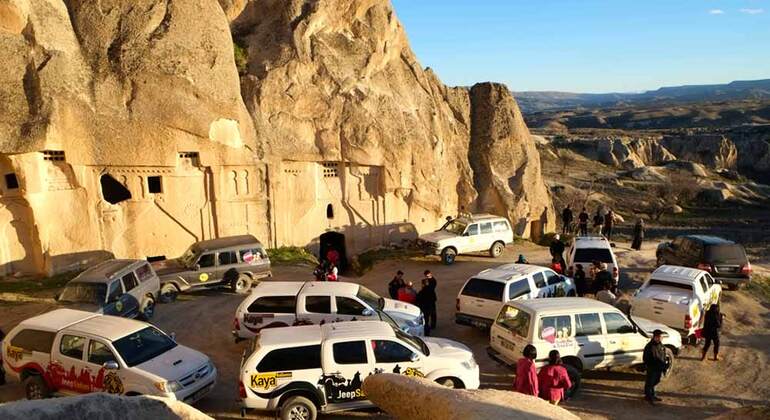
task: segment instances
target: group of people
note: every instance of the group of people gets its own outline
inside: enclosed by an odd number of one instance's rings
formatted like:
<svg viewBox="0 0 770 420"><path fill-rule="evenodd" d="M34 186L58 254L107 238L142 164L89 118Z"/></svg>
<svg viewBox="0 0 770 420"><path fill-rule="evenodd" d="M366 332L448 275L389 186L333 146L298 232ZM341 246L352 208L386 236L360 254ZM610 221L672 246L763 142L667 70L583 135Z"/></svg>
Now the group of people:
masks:
<svg viewBox="0 0 770 420"><path fill-rule="evenodd" d="M572 386L568 373L563 364L558 350L550 350L548 357L548 364L542 367L538 373L535 365L535 361L537 357L537 350L533 345L529 344L523 348L523 357L518 360L516 364L516 375L514 385L515 391L525 394L539 397L555 405L565 399L566 393Z"/></svg>
<svg viewBox="0 0 770 420"><path fill-rule="evenodd" d="M619 218L612 209L608 208L601 204L597 209L592 219L592 227L595 234L604 236L609 240L611 240L616 222L618 222ZM562 234L570 234L575 233L574 216L571 206L568 204L562 211L561 217L562 221ZM581 211L577 217L577 234L583 236L587 236L589 231L589 222L591 218L588 213L586 208L582 207ZM634 225L633 233L632 248L636 250L640 250L644 236L644 222L640 217Z"/></svg>
<svg viewBox="0 0 770 420"><path fill-rule="evenodd" d="M421 289L418 291L415 290L413 282L405 280L403 271L399 270L388 285L388 289L390 297L397 300L417 305L421 310L425 318L425 323L424 332L426 336L430 335L430 331L436 328L437 320L437 312L436 308L437 296L436 292L437 282L431 271L426 269L423 273L424 277L421 281Z"/></svg>
<svg viewBox="0 0 770 420"><path fill-rule="evenodd" d="M317 281L338 281L339 268L340 259L341 257L338 251L330 245L327 245L327 251L312 273Z"/></svg>

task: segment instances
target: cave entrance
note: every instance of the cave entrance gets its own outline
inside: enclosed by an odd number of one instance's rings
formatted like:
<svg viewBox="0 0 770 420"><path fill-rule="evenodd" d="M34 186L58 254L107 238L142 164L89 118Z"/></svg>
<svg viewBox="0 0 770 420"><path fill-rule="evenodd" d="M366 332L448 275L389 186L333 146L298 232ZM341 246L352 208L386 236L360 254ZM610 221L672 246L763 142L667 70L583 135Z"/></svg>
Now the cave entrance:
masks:
<svg viewBox="0 0 770 420"><path fill-rule="evenodd" d="M327 259L327 255L331 249L336 250L339 255L339 259L337 266L340 273L342 273L347 267L347 261L345 243L345 235L341 233L330 231L321 235L319 239L320 244L319 261Z"/></svg>
<svg viewBox="0 0 770 420"><path fill-rule="evenodd" d="M103 174L100 178L101 191L104 199L111 204L117 204L128 199L132 198L130 191L125 186L110 175L108 174Z"/></svg>

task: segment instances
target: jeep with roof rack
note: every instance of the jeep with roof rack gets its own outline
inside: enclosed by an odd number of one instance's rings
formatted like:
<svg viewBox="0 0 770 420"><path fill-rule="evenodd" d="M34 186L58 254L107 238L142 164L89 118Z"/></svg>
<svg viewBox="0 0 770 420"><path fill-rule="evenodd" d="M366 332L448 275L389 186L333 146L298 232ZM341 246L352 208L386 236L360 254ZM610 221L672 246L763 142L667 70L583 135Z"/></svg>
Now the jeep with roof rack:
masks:
<svg viewBox="0 0 770 420"><path fill-rule="evenodd" d="M443 262L448 265L453 264L457 255L475 252L488 252L491 257L496 258L502 255L507 244L513 243L514 235L509 222L506 218L489 214L475 214L473 215L464 215L446 222L439 230L418 236L418 244L428 255L440 255Z"/></svg>

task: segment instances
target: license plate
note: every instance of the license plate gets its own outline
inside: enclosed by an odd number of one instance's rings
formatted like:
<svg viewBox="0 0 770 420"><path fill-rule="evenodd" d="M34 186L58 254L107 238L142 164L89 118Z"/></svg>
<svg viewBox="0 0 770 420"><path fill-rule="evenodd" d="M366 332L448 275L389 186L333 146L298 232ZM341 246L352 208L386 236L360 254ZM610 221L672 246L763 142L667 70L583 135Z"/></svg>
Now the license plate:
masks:
<svg viewBox="0 0 770 420"><path fill-rule="evenodd" d="M204 395L208 393L211 388L212 388L213 384L209 384L194 393L189 397L186 399L189 401L196 401L203 397Z"/></svg>

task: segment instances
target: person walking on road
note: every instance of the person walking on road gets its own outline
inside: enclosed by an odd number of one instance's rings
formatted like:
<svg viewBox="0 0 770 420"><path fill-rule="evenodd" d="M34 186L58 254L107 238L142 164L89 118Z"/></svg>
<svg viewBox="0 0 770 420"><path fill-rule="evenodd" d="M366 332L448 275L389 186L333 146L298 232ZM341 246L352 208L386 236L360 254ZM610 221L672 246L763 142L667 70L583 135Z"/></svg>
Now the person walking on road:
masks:
<svg viewBox="0 0 770 420"><path fill-rule="evenodd" d="M416 300L417 305L423 313L425 318L424 334L429 337L431 330L431 325L435 325L436 313L436 299L435 286L431 286L430 280L426 278L422 280L422 289L417 293Z"/></svg>
<svg viewBox="0 0 770 420"><path fill-rule="evenodd" d="M705 315L703 329L703 336L705 339L704 347L702 353L701 361L705 360L710 346L713 341L713 360L717 361L722 359L718 356L720 344L720 331L722 326L723 318L718 304L712 304L707 311Z"/></svg>
<svg viewBox="0 0 770 420"><path fill-rule="evenodd" d="M579 234L582 236L588 236L588 226L589 216L584 206L578 216L578 220Z"/></svg>
<svg viewBox="0 0 770 420"><path fill-rule="evenodd" d="M604 216L598 209L593 219L593 227L597 235L601 235L604 227Z"/></svg>
<svg viewBox="0 0 770 420"><path fill-rule="evenodd" d="M569 233L573 230L571 229L573 218L573 213L571 209L569 203L562 212L562 233L565 234Z"/></svg>
<svg viewBox="0 0 770 420"><path fill-rule="evenodd" d="M560 401L564 400L565 391L570 389L572 385L566 369L563 365L558 350L550 350L548 360L548 365L542 367L538 375L539 397L557 406Z"/></svg>
<svg viewBox="0 0 770 420"><path fill-rule="evenodd" d="M399 289L404 286L405 283L403 277L404 273L400 270L398 270L395 277L389 282L388 287L389 294L392 299L397 299Z"/></svg>
<svg viewBox="0 0 770 420"><path fill-rule="evenodd" d="M644 223L643 219L639 218L636 223L634 227L633 234L633 239L632 243L631 248L637 251L641 250L642 244L644 237Z"/></svg>
<svg viewBox="0 0 770 420"><path fill-rule="evenodd" d="M564 263L563 253L565 249L565 245L560 239L560 234L555 234L553 240L550 245L549 250L552 257L557 260L563 265Z"/></svg>
<svg viewBox="0 0 770 420"><path fill-rule="evenodd" d="M430 270L424 270L424 277L422 283L425 285L426 281L429 288L428 296L432 301L432 305L433 309L432 313L425 313L425 321L426 329L435 330L437 323L436 309L437 303L437 295L436 291L437 287L437 282L435 278Z"/></svg>
<svg viewBox="0 0 770 420"><path fill-rule="evenodd" d="M646 370L646 376L644 392L646 400L653 405L658 402L663 400L655 395L655 386L660 382L661 378L667 367L666 356L666 351L664 346L661 341L662 331L657 329L653 331L653 337L644 348L643 355L643 359Z"/></svg>
<svg viewBox="0 0 770 420"><path fill-rule="evenodd" d="M537 356L537 350L533 345L529 344L523 348L523 357L518 360L516 364L516 375L514 385L514 390L520 393L535 396L539 396L538 378L536 368L534 362Z"/></svg>
<svg viewBox="0 0 770 420"><path fill-rule="evenodd" d="M606 240L611 241L615 219L615 213L610 209L604 217L604 224L603 235L608 239Z"/></svg>

